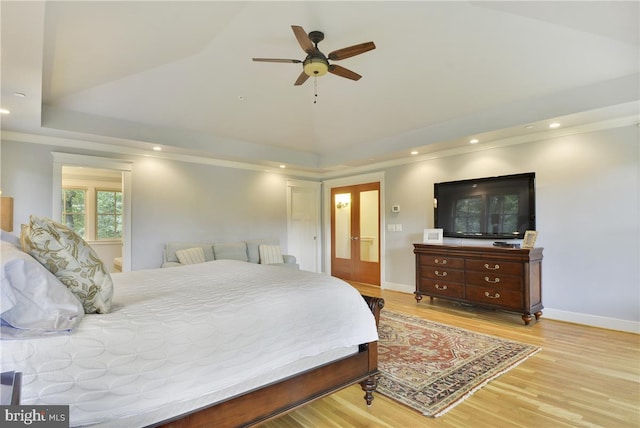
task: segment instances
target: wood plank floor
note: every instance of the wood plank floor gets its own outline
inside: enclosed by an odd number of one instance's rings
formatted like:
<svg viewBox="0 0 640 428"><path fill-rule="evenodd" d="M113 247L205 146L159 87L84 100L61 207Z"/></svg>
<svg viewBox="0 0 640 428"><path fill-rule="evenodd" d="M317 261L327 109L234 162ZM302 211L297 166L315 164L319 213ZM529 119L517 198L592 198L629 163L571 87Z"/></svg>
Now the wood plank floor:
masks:
<svg viewBox="0 0 640 428"><path fill-rule="evenodd" d="M286 415L263 424L262 428L303 427L457 427L575 427L640 428L640 335L620 332L549 320L542 317L539 322L524 327L520 315L465 306L437 299L431 303L427 297L419 305L411 294L388 291L366 285L354 284L363 294L380 295L386 300L385 309L404 313L486 334L494 335L539 346L543 350L517 367L492 381L449 412L438 418L428 418L377 393L371 407L366 406L360 386L353 386L309 404Z"/></svg>

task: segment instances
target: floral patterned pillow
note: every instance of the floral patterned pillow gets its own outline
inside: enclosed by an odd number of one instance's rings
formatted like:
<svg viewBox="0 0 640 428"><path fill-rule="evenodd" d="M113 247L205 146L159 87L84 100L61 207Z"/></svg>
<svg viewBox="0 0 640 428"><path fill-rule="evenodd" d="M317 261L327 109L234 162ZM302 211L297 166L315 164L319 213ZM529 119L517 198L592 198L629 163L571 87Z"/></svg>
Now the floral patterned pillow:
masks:
<svg viewBox="0 0 640 428"><path fill-rule="evenodd" d="M29 225L23 226L21 233L21 241L24 251L30 254L41 263L59 279L82 303L85 313L106 313L110 311L113 292L113 285L111 277L100 259L92 248L78 235L72 230L66 226L49 219L31 215Z"/></svg>

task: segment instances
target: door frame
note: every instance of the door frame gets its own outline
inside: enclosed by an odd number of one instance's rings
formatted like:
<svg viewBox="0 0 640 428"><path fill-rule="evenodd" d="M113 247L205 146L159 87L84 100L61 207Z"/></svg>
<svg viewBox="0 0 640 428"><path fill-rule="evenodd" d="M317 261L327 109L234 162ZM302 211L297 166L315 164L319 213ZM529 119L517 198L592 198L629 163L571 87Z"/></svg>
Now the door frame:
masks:
<svg viewBox="0 0 640 428"><path fill-rule="evenodd" d="M324 256L324 272L331 274L331 249L333 244L332 240L331 225L331 211L332 207L331 198L331 189L341 187L376 182L380 182L380 216L379 220L380 226L379 234L380 240L380 287L383 288L386 268L385 270L386 261L384 225L386 224L385 195L385 185L384 181L385 175L384 171L323 181L323 206L324 232L323 236Z"/></svg>
<svg viewBox="0 0 640 428"><path fill-rule="evenodd" d="M56 152L52 152L53 157L52 202L52 219L59 219L62 211L61 203L62 179L62 166L80 166L103 169L120 171L122 175L123 207L122 267L122 271L126 272L131 270L131 234L132 230L131 213L132 171L132 166L133 162L124 160L66 153Z"/></svg>

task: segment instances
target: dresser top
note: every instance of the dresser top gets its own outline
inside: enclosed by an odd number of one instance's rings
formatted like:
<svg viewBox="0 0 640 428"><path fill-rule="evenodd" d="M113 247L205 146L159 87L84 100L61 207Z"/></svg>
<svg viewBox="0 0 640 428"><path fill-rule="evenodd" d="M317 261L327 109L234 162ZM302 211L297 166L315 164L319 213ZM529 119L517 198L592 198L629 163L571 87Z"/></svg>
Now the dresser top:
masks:
<svg viewBox="0 0 640 428"><path fill-rule="evenodd" d="M443 244L430 244L414 243L414 254L427 253L436 253L449 256L470 257L495 257L525 259L530 261L537 260L542 260L543 247L527 248L519 248L499 247L490 245L486 246L455 245Z"/></svg>

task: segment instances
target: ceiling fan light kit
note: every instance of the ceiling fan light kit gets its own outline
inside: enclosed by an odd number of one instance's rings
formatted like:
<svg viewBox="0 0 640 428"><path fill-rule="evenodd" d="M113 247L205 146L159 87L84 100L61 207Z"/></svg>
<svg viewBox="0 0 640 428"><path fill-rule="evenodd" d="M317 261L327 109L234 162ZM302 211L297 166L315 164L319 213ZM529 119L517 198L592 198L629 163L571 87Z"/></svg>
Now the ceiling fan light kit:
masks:
<svg viewBox="0 0 640 428"><path fill-rule="evenodd" d="M309 56L303 63L303 68L306 75L312 77L317 77L325 75L329 70L329 65L328 61L323 58L319 57L313 57Z"/></svg>
<svg viewBox="0 0 640 428"><path fill-rule="evenodd" d="M362 43L333 51L327 56L318 49L318 43L324 39L324 33L317 31L313 31L307 34L302 27L293 25L292 29L297 40L304 52L307 53L307 57L302 61L295 59L257 58L253 58L253 61L264 62L302 63L303 67L303 71L294 83L295 86L302 85L310 77L319 77L329 73L355 81L359 80L362 76L352 71L340 66L329 63L329 59L336 61L348 58L375 49L375 44L371 42Z"/></svg>

